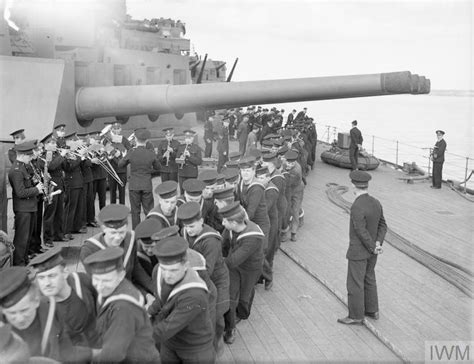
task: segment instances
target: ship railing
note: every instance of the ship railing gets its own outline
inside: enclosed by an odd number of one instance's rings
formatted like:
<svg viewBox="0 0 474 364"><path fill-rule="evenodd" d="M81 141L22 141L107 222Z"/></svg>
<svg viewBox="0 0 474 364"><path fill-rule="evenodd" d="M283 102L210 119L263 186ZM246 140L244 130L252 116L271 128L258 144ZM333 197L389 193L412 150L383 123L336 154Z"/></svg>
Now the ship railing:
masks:
<svg viewBox="0 0 474 364"><path fill-rule="evenodd" d="M404 163L415 163L427 176L431 176L432 170L432 161L430 157L434 147L423 147L411 145L398 140L390 139L372 135L364 135L364 149L382 161L395 165L397 167L402 168ZM465 193L468 188L474 189L474 181L469 179L474 169L474 158L468 156L464 156L446 151L445 154L445 161L443 167L443 178L458 182L458 183ZM324 133L318 139L329 144L336 140L339 132L348 132L348 130L342 130L337 127L330 125L320 126L316 125L317 129L324 127Z"/></svg>

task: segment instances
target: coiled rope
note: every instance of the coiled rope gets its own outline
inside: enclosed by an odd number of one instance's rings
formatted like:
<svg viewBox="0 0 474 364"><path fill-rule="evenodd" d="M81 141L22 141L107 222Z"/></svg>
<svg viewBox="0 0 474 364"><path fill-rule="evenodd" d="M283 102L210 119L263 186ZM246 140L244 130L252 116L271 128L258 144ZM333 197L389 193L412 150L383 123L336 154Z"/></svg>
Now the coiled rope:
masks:
<svg viewBox="0 0 474 364"><path fill-rule="evenodd" d="M426 267L456 287L472 299L474 296L472 289L473 285L473 277L474 275L472 271L453 262L435 255L421 248L388 228L385 241L395 248ZM339 185L334 183L328 183L326 193L330 201L342 208L349 213L352 204L343 198L341 195L348 191L348 187Z"/></svg>

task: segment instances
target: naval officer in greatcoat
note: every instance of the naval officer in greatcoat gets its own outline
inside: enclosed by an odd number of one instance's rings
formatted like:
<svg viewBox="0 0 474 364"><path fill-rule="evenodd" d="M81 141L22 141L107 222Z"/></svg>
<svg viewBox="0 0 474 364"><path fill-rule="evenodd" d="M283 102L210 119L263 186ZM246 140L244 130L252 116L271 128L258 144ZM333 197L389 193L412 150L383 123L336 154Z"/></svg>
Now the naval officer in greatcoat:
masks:
<svg viewBox="0 0 474 364"><path fill-rule="evenodd" d="M378 200L368 194L368 184L371 177L367 172L357 170L351 172L350 176L356 198L351 206L350 217L349 235L350 239L349 246L346 256L348 260L347 286L348 294L348 306L349 312L347 317L338 319L339 324L362 324L364 315L374 319L379 319L379 311L375 269L378 255L382 253L382 246L387 230L387 226L384 218L382 206Z"/></svg>
<svg viewBox="0 0 474 364"><path fill-rule="evenodd" d="M437 141L433 149L432 155L433 167L432 180L432 184L431 188L440 189L442 182L442 170L445 158L445 153L447 145L445 139L444 141L444 136L445 132L441 130L437 130L436 133L437 137Z"/></svg>

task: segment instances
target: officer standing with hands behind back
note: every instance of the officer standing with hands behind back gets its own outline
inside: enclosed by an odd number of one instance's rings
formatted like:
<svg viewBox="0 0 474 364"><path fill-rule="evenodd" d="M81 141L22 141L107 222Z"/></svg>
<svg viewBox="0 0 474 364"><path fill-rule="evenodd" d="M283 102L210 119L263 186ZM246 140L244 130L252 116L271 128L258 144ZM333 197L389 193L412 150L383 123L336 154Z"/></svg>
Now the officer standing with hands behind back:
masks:
<svg viewBox="0 0 474 364"><path fill-rule="evenodd" d="M384 218L382 206L378 200L368 194L368 183L372 176L366 172L357 170L350 173L350 178L353 185L356 198L351 206L349 234L350 241L346 257L348 261L347 286L349 316L336 320L340 323L348 325L357 324L362 324L365 315L376 320L379 318L379 313L377 289L375 273L375 267L378 255L382 253L382 246L387 230L387 226Z"/></svg>

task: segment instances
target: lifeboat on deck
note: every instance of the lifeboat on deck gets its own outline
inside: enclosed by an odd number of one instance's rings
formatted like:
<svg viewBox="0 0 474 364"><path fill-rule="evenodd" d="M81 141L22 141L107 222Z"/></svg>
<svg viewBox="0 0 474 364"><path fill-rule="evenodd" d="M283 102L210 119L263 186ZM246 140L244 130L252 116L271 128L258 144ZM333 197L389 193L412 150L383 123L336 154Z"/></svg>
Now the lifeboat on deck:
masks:
<svg viewBox="0 0 474 364"><path fill-rule="evenodd" d="M339 148L338 146L333 145L331 149L328 150L321 153L321 159L326 163L337 166L343 168L351 169L351 164L348 149ZM375 156L371 155L364 151L360 151L358 158L358 169L363 170L374 170L379 166L380 162Z"/></svg>

